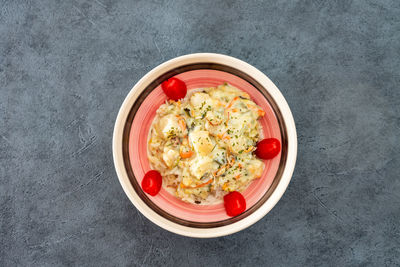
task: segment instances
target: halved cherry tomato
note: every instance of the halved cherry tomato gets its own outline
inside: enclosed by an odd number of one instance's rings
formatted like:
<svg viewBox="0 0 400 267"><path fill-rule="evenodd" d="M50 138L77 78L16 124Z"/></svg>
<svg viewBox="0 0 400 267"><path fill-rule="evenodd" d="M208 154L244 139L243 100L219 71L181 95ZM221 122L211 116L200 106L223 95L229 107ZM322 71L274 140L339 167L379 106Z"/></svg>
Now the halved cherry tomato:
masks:
<svg viewBox="0 0 400 267"><path fill-rule="evenodd" d="M269 139L264 139L257 144L257 147L255 151L256 156L262 159L271 159L278 155L281 149L280 141L278 139L274 138L267 138Z"/></svg>
<svg viewBox="0 0 400 267"><path fill-rule="evenodd" d="M187 89L186 84L181 80L173 77L169 79L163 82L162 82L161 86L164 92L167 96L167 97L176 101L180 99L185 97L187 92Z"/></svg>
<svg viewBox="0 0 400 267"><path fill-rule="evenodd" d="M237 191L234 191L224 196L224 204L227 215L232 217L236 216L240 214L246 210L246 202L242 194Z"/></svg>
<svg viewBox="0 0 400 267"><path fill-rule="evenodd" d="M257 155L256 156L262 159L271 159L278 155L281 150L281 144L278 139L274 138L268 138L261 140L257 145L257 149L253 152Z"/></svg>
<svg viewBox="0 0 400 267"><path fill-rule="evenodd" d="M158 171L154 170L149 170L145 175L141 183L143 191L153 196L157 195L161 188L162 182L162 177L160 173Z"/></svg>

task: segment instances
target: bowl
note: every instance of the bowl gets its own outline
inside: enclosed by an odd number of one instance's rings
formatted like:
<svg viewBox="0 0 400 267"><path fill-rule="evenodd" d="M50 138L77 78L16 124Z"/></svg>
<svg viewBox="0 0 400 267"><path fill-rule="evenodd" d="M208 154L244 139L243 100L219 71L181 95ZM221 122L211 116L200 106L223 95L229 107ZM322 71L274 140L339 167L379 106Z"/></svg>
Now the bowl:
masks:
<svg viewBox="0 0 400 267"><path fill-rule="evenodd" d="M244 229L258 221L272 209L283 195L290 181L294 169L297 152L297 139L294 121L288 104L276 86L261 72L244 61L225 55L209 53L197 53L174 58L158 66L145 75L132 89L123 103L118 114L115 125L113 139L113 154L116 171L120 182L127 196L138 210L148 219L162 228L180 235L203 238L208 238L228 235ZM153 197L143 192L140 186L144 174L151 169L147 156L147 140L149 130L157 109L167 99L161 88L161 83L171 77L177 77L185 82L189 91L198 88L215 86L226 82L248 93L253 101L261 107L267 113L260 120L265 138L272 137L280 139L282 147L280 154L272 160L265 161L265 169L261 177L253 181L243 193L247 204L246 211L235 217L227 217L222 202L214 205L197 205L184 202L162 189L158 195Z"/></svg>

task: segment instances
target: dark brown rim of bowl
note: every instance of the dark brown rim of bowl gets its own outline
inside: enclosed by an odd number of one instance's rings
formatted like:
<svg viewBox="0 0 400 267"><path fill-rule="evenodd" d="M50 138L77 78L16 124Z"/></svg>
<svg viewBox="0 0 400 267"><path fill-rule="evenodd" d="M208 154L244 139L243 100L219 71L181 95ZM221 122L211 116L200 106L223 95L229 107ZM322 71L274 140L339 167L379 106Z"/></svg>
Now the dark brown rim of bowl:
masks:
<svg viewBox="0 0 400 267"><path fill-rule="evenodd" d="M286 165L288 146L287 132L283 117L278 106L272 97L264 87L254 79L245 73L232 67L215 63L196 63L178 67L161 75L149 84L136 100L129 113L124 126L122 143L122 147L124 163L129 179L134 189L140 198L154 211L161 216L175 223L185 226L196 228L212 228L224 226L234 223L250 215L264 204L275 190L279 183ZM278 121L280 128L282 144L282 150L280 162L277 173L269 189L258 202L241 214L235 217L220 221L212 222L197 222L185 220L168 213L160 208L150 200L148 196L143 192L140 185L135 177L130 164L129 155L129 137L132 123L136 113L144 99L149 95L149 93L165 80L180 73L200 69L209 69L223 71L238 76L248 82L263 94L273 109Z"/></svg>

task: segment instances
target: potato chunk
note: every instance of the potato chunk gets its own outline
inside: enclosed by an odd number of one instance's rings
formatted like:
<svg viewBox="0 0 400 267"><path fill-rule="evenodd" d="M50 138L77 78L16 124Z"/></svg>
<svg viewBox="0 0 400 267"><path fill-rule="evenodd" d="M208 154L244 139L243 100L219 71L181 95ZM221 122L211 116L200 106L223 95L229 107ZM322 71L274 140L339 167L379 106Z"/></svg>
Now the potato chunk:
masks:
<svg viewBox="0 0 400 267"><path fill-rule="evenodd" d="M175 150L171 149L167 147L164 147L164 151L162 157L166 165L170 168L174 167L176 164L179 158L179 152Z"/></svg>
<svg viewBox="0 0 400 267"><path fill-rule="evenodd" d="M181 119L175 115L171 114L170 114L161 118L157 126L157 132L166 139L177 136L180 137L187 135L187 130L185 125L184 124L185 122ZM182 120L181 122L178 120Z"/></svg>
<svg viewBox="0 0 400 267"><path fill-rule="evenodd" d="M200 109L207 105L211 105L212 103L212 101L209 95L208 94L199 92L192 95L190 99L190 102L193 107L197 109Z"/></svg>
<svg viewBox="0 0 400 267"><path fill-rule="evenodd" d="M198 119L203 119L207 112L208 111L212 109L213 103L213 102L209 95L205 93L196 93L191 96L190 101L191 104L194 108L194 117Z"/></svg>
<svg viewBox="0 0 400 267"><path fill-rule="evenodd" d="M190 132L189 137L190 141L193 145L195 151L200 155L207 155L211 152L213 148L213 144L209 136L209 132L207 131L195 131L191 133Z"/></svg>
<svg viewBox="0 0 400 267"><path fill-rule="evenodd" d="M213 165L212 163L212 159L209 157L203 156L199 156L192 160L192 161L190 165L190 172L198 179L200 179L208 170L209 172Z"/></svg>

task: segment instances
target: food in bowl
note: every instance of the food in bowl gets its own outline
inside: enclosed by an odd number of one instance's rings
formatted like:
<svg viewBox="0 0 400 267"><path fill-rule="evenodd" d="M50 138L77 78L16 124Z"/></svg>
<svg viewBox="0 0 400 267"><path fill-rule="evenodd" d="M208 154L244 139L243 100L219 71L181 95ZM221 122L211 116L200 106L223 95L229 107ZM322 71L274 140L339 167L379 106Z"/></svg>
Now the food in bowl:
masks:
<svg viewBox="0 0 400 267"><path fill-rule="evenodd" d="M247 93L227 83L218 86L193 90L184 98L178 101L170 100L160 106L150 128L148 139L148 158L152 168L160 172L163 178L163 187L182 200L190 203L201 204L214 204L222 201L224 195L234 191L242 191L255 179L260 178L266 165L252 153L256 148L256 143L262 139L262 129L258 119L266 113L251 100Z"/></svg>
<svg viewBox="0 0 400 267"><path fill-rule="evenodd" d="M113 155L116 169L120 183L129 199L141 214L160 227L174 233L187 236L205 238L223 236L240 231L255 223L268 213L277 203L285 191L290 181L296 160L297 144L295 125L289 107L278 88L269 80L267 76L252 66L240 60L224 55L205 53L207 54L194 54L175 58L155 68L145 75L132 89L121 106L115 125L113 139ZM189 93L196 88L215 87L227 82L250 95L251 99L265 111L265 115L258 121L262 124L264 138L277 138L281 144L281 150L278 155L271 159L265 161L265 167L261 177L254 180L242 193L244 200L238 201L239 205L235 207L226 204L228 197L224 198L224 203L219 203L215 205L196 205L182 201L162 188L155 196L146 191L143 185L146 173L152 170L148 157L148 136L156 111L169 97L163 91L162 84L172 77L185 82ZM155 174L150 181L157 182ZM237 203L238 197L230 199ZM236 193L229 196L241 196ZM235 215L244 210L240 215Z"/></svg>

